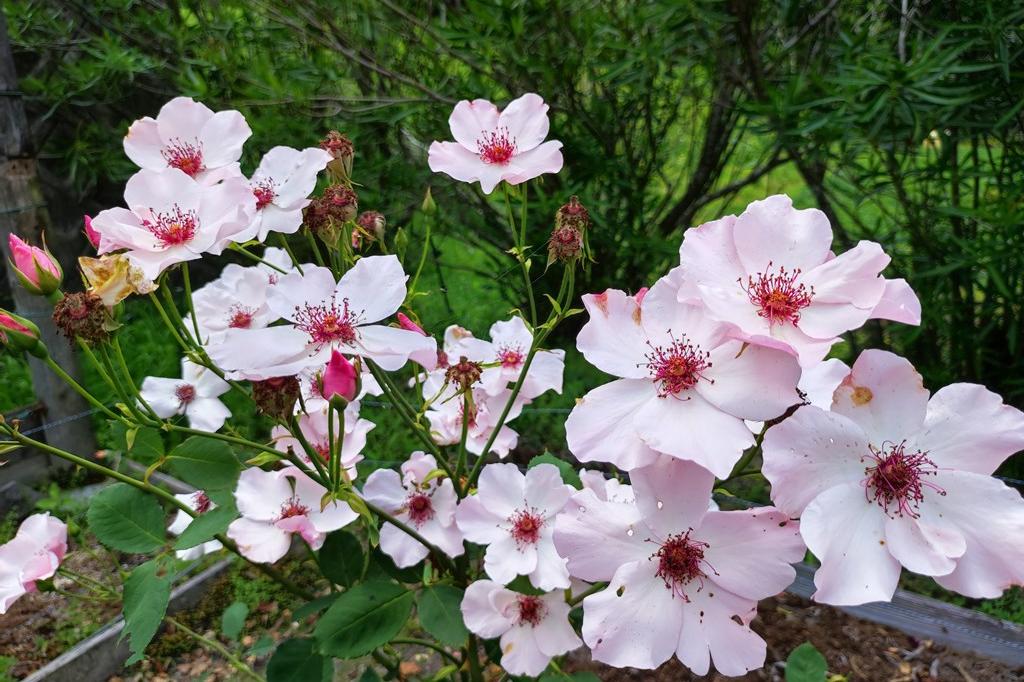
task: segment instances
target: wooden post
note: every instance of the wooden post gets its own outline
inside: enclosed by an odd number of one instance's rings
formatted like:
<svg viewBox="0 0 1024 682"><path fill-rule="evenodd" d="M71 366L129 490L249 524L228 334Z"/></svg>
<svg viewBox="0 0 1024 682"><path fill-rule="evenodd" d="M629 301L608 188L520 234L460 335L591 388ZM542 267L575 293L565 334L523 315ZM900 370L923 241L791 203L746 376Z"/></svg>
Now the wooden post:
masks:
<svg viewBox="0 0 1024 682"><path fill-rule="evenodd" d="M37 175L35 159L7 32L6 18L0 10L0 245L0 252L5 260L9 260L8 235L13 233L35 244L41 243L43 231L51 224ZM58 378L40 360L29 358L34 392L44 405L43 422L54 424L45 430L46 441L53 446L81 454L89 454L96 448L89 418L72 419L90 410L86 402ZM17 282L11 268L7 267L7 277L13 296L17 313L29 319L40 328L42 339L54 360L72 376L78 376L76 357L67 339L59 335L51 319L52 307L44 297L29 295ZM75 278L75 273L71 272L68 277Z"/></svg>

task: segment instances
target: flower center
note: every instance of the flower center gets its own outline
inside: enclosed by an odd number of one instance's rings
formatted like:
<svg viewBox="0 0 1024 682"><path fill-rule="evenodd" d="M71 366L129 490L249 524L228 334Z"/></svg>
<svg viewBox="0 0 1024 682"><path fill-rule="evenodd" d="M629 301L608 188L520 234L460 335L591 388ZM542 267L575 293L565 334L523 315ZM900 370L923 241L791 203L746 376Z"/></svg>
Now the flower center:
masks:
<svg viewBox="0 0 1024 682"><path fill-rule="evenodd" d="M702 375L713 364L709 361L710 353L702 351L699 345L688 343L684 334L679 341L673 338L671 345L655 347L648 342L653 352L646 354L648 368L655 383L660 384L659 396L664 397L671 395L676 395L685 390L693 388L702 378L713 383L713 381Z"/></svg>
<svg viewBox="0 0 1024 682"><path fill-rule="evenodd" d="M154 212L152 220L142 220L142 226L151 232L163 246L168 247L187 243L194 237L198 226L198 217L196 211L184 211L176 205L173 210L163 213Z"/></svg>
<svg viewBox="0 0 1024 682"><path fill-rule="evenodd" d="M924 489L929 488L941 495L946 495L945 490L924 477L938 473L936 465L921 451L906 453L906 441L892 445L886 450L879 451L872 447L868 457L874 464L865 468L865 493L868 500L876 502L892 518L906 515L917 519L920 515L917 510L924 497Z"/></svg>
<svg viewBox="0 0 1024 682"><path fill-rule="evenodd" d="M272 202L276 195L274 187L276 187L272 179L267 178L258 181L253 184L252 190L253 194L256 199L256 207L259 211Z"/></svg>
<svg viewBox="0 0 1024 682"><path fill-rule="evenodd" d="M529 595L517 595L516 605L518 613L517 624L528 624L532 627L536 627L543 619L547 610L545 604L539 596Z"/></svg>
<svg viewBox="0 0 1024 682"><path fill-rule="evenodd" d="M247 329L251 327L255 310L241 305L235 305L229 310L228 327L232 328Z"/></svg>
<svg viewBox="0 0 1024 682"><path fill-rule="evenodd" d="M210 499L204 491L197 491L193 496L193 504L197 514L202 514L207 512L211 507L212 503Z"/></svg>
<svg viewBox="0 0 1024 682"><path fill-rule="evenodd" d="M656 575L662 579L667 587L676 595L688 602L690 601L683 589L695 579L699 582L698 591L703 588L703 582L707 575L704 570L705 566L713 572L717 574L704 557L709 544L689 538L692 528L686 532L670 536L650 559L657 559L659 563Z"/></svg>
<svg viewBox="0 0 1024 682"><path fill-rule="evenodd" d="M521 366L524 359L524 355L520 346L508 346L498 349L497 358L502 367L510 369L515 369Z"/></svg>
<svg viewBox="0 0 1024 682"><path fill-rule="evenodd" d="M296 307L295 319L297 327L309 335L313 343L319 347L332 342L339 341L349 344L356 340L357 336L356 328L360 319L359 315L350 309L348 300L344 299L340 308L335 301L314 306L308 304L303 308Z"/></svg>
<svg viewBox="0 0 1024 682"><path fill-rule="evenodd" d="M516 143L514 138L510 138L508 129L503 127L490 132L483 132L481 137L477 141L480 159L487 164L506 165L516 153Z"/></svg>
<svg viewBox="0 0 1024 682"><path fill-rule="evenodd" d="M536 512L536 509L519 509L508 519L511 526L511 534L516 543L520 546L536 544L540 538L540 532L544 522L543 517Z"/></svg>
<svg viewBox="0 0 1024 682"><path fill-rule="evenodd" d="M183 141L179 138L174 138L169 145L162 149L161 153L169 166L180 170L193 178L205 169L203 162L202 148L199 142L195 141L191 143Z"/></svg>
<svg viewBox="0 0 1024 682"><path fill-rule="evenodd" d="M279 520L299 516L303 516L309 514L309 508L293 497L282 505Z"/></svg>
<svg viewBox="0 0 1024 682"><path fill-rule="evenodd" d="M424 523L434 518L435 514L430 496L422 492L414 492L408 497L406 505L408 510L409 516L414 525L418 527Z"/></svg>
<svg viewBox="0 0 1024 682"><path fill-rule="evenodd" d="M181 384L175 389L175 394L181 405L186 405L192 402L196 396L196 391L195 387L189 384Z"/></svg>
<svg viewBox="0 0 1024 682"><path fill-rule="evenodd" d="M785 323L798 324L800 317L800 311L810 305L814 292L812 287L809 292L805 285L795 282L802 271L798 268L788 272L785 267L780 267L776 274L771 274L773 264L769 262L766 271L757 275L757 277L750 276L744 289L749 299L758 309L758 316L768 320L770 324Z"/></svg>
<svg viewBox="0 0 1024 682"><path fill-rule="evenodd" d="M313 449L322 460L326 462L330 457L330 447L328 442L323 441L312 444Z"/></svg>

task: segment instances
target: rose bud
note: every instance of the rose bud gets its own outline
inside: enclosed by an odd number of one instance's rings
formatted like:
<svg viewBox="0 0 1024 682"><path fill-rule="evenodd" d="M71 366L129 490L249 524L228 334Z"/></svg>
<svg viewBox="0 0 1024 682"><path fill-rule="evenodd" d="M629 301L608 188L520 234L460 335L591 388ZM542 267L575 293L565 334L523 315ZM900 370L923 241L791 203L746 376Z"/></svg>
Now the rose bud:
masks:
<svg viewBox="0 0 1024 682"><path fill-rule="evenodd" d="M328 164L328 172L333 182L340 182L348 178L351 174L354 156L354 145L347 136L336 131L330 131L320 143L320 147L330 153L333 158Z"/></svg>
<svg viewBox="0 0 1024 682"><path fill-rule="evenodd" d="M359 371L348 359L337 350L333 350L330 362L327 365L322 377L320 386L322 396L333 404L340 399L344 401L342 406L355 399L359 391Z"/></svg>
<svg viewBox="0 0 1024 682"><path fill-rule="evenodd" d="M39 338L39 329L32 323L26 319L4 310L0 309L0 344L16 352L26 351L38 357L45 357L46 351Z"/></svg>
<svg viewBox="0 0 1024 682"><path fill-rule="evenodd" d="M86 237L94 249L99 249L100 243L100 235L92 226L92 220L90 216L86 215L83 216L84 232Z"/></svg>
<svg viewBox="0 0 1024 682"><path fill-rule="evenodd" d="M406 330L415 332L423 336L427 336L426 332L417 324L404 314L399 311L396 316L400 327Z"/></svg>
<svg viewBox="0 0 1024 682"><path fill-rule="evenodd" d="M19 281L26 290L33 294L48 296L58 291L63 277L62 271L59 265L48 250L30 245L12 233L9 237L9 246L12 258L11 264Z"/></svg>

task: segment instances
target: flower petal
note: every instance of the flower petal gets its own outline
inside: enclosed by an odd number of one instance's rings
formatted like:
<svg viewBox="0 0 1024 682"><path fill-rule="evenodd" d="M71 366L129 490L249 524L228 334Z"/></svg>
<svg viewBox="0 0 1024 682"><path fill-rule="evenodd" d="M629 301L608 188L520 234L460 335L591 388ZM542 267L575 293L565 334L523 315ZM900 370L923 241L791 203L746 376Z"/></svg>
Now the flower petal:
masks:
<svg viewBox="0 0 1024 682"><path fill-rule="evenodd" d="M621 379L593 389L577 402L565 424L567 444L574 456L581 462L599 461L612 463L621 469L627 471L653 462L657 455L640 437L634 425L632 415L648 401L657 399L655 386L648 380Z"/></svg>
<svg viewBox="0 0 1024 682"><path fill-rule="evenodd" d="M801 376L801 370L797 359L790 354L773 348L735 341L730 341L715 348L710 355L711 367L706 376L711 381L700 381L695 387L698 393L710 403L728 414L745 419L766 420L780 416L790 407L800 402L796 389Z"/></svg>
<svg viewBox="0 0 1024 682"><path fill-rule="evenodd" d="M795 209L790 198L784 195L775 195L762 200L752 202L734 223L734 236L738 256L747 273L753 275L766 272L770 262L773 270L784 266L789 272L798 269L807 272L827 260L833 236L831 227L825 214L817 209Z"/></svg>
<svg viewBox="0 0 1024 682"><path fill-rule="evenodd" d="M862 352L852 367L851 372L835 391L832 410L849 418L860 425L876 447L881 447L883 443L899 443L919 430L924 421L929 397L921 376L908 360L887 351L870 349Z"/></svg>
<svg viewBox="0 0 1024 682"><path fill-rule="evenodd" d="M548 114L549 107L539 95L532 93L527 93L512 101L501 111L496 127L507 129L510 138L515 141L517 150L520 154L535 148L542 143L547 136L550 124Z"/></svg>
<svg viewBox="0 0 1024 682"><path fill-rule="evenodd" d="M453 137L462 147L475 155L478 151L477 141L485 134L493 131L497 128L500 114L498 108L488 100L478 99L472 101L464 100L457 103L449 118L449 124Z"/></svg>

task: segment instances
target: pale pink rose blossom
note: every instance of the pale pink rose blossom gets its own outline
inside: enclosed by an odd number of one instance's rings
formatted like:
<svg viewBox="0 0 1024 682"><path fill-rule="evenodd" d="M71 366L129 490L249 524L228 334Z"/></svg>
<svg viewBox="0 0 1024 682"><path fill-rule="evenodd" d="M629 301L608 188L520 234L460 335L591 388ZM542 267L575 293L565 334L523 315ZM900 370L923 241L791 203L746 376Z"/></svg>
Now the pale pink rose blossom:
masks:
<svg viewBox="0 0 1024 682"><path fill-rule="evenodd" d="M484 559L484 569L488 577L504 585L509 583L518 575L527 575L534 586L542 590L565 589L571 584L564 560L556 553L552 538L556 515L563 509L574 489L563 483L557 467L544 463L531 468L524 474L513 464L491 464L484 467L480 476L477 493L460 501L456 520L466 539L487 547Z"/></svg>
<svg viewBox="0 0 1024 682"><path fill-rule="evenodd" d="M303 210L310 202L309 195L315 188L318 174L325 169L332 156L325 150L318 148L308 148L301 151L284 146L276 146L266 153L249 182L256 201L256 210L250 226L238 236L237 241L245 241L253 239L263 243L271 231L286 234L295 233L302 224Z"/></svg>
<svg viewBox="0 0 1024 682"><path fill-rule="evenodd" d="M703 307L677 302L675 284L663 277L644 295L642 304L618 289L582 297L590 318L578 336L577 347L589 362L620 379L592 390L577 403L566 423L567 442L572 453L582 462L597 461L611 462L624 471L651 463L659 453L696 462L724 479L743 452L755 442L743 420L768 420L782 415L789 406L799 403L796 387L801 371L795 358L785 351L732 339L733 326L710 319Z"/></svg>
<svg viewBox="0 0 1024 682"><path fill-rule="evenodd" d="M546 173L557 173L562 169L563 161L560 141L544 141L549 131L548 106L539 95L528 93L511 102L501 111L488 100L459 101L448 120L455 142L432 142L428 152L428 163L432 171L445 173L457 180L465 182L479 182L484 193L490 194L501 181L516 185Z"/></svg>
<svg viewBox="0 0 1024 682"><path fill-rule="evenodd" d="M217 397L230 390L230 385L210 370L183 358L181 365L182 369L182 378L147 377L143 380L140 391L141 399L147 403L160 418L168 418L178 415L185 415L192 428L212 432L217 432L232 413Z"/></svg>
<svg viewBox="0 0 1024 682"><path fill-rule="evenodd" d="M340 464L350 480L355 480L358 475L356 465L364 459L362 452L366 445L368 432L375 427L374 423L360 417L360 404L356 400L348 404L344 412L344 425L339 414L334 415L334 434L336 439L341 439ZM297 411L298 416L297 421L301 433L323 463L328 461L330 450L327 403L322 401L318 403L306 403L307 414ZM275 426L271 432L271 438L276 449L282 452L292 452L308 465L313 465L309 457L299 440L284 426ZM287 467L288 472L300 472L296 467Z"/></svg>
<svg viewBox="0 0 1024 682"><path fill-rule="evenodd" d="M451 480L445 477L426 480L438 468L434 456L416 451L401 466L401 473L388 469L378 469L368 477L362 492L365 499L411 527L450 557L461 556L464 551L462 535L455 522L457 496ZM384 523L380 529L380 549L392 558L397 567L409 567L417 564L427 557L428 551L425 546L390 523Z"/></svg>
<svg viewBox="0 0 1024 682"><path fill-rule="evenodd" d="M218 343L228 329L249 329L266 327L277 319L266 304L270 281L266 273L255 267L245 267L235 264L228 264L219 278L194 291L193 304L199 328L200 341L204 346ZM185 329L192 333L192 318L186 318L183 322Z"/></svg>
<svg viewBox="0 0 1024 682"><path fill-rule="evenodd" d="M343 353L371 359L387 372L399 369L410 359L432 370L436 363L437 353L435 339L400 328L374 324L393 315L405 299L407 278L398 259L394 255L363 257L336 282L330 270L322 267L303 267L303 274L294 273L281 277L268 294L267 304L274 315L287 320L286 324L254 330L232 329L227 331L221 344L209 351L213 360L233 378L258 379L298 374L306 369L324 367L335 349Z"/></svg>
<svg viewBox="0 0 1024 682"><path fill-rule="evenodd" d="M1024 415L981 386L959 382L943 388L930 397L919 374L907 360L886 351L863 351L834 395L831 412L812 406L801 407L788 419L769 429L765 438L763 473L771 484L773 501L788 514L801 517L801 531L808 547L822 563L815 577L815 600L840 606L892 599L902 567L934 578L944 587L975 598L994 598L1009 586L1024 583L1024 544L1006 539L1024 537L1024 501L1019 493L991 476L1002 461L1024 447Z"/></svg>
<svg viewBox="0 0 1024 682"><path fill-rule="evenodd" d="M476 338L469 331L457 326L449 327L445 335L445 352L450 359L457 359L464 356L483 365L480 381L481 387L490 395L496 395L512 385L518 380L533 342L533 333L521 317L515 316L508 320L494 323L490 329L490 341ZM520 391L522 397L530 401L550 389L561 394L564 369L564 349L539 350L535 355Z"/></svg>
<svg viewBox="0 0 1024 682"><path fill-rule="evenodd" d="M36 581L49 579L55 574L67 551L67 525L48 513L32 514L22 522L14 538L0 547L0 615L4 615L14 602L24 594L36 591Z"/></svg>
<svg viewBox="0 0 1024 682"><path fill-rule="evenodd" d="M826 216L817 209L794 210L790 197L778 195L751 203L739 217L729 216L687 231L680 251L682 285L679 292L680 301L703 302L717 319L737 325L745 339L790 350L797 354L805 367L822 360L842 333L859 327L874 316L914 324L920 324L920 303L904 280L887 280L879 274L891 261L876 242L861 241L854 248L836 257L831 251L833 232Z"/></svg>
<svg viewBox="0 0 1024 682"><path fill-rule="evenodd" d="M204 491L200 490L192 493L175 494L175 498L189 507L194 512L200 515L214 509L218 506L211 501ZM193 547L175 552L176 558L187 561L192 561L222 549L222 544L217 540L209 540ZM179 509L167 530L175 536L181 535L197 517L193 517Z"/></svg>
<svg viewBox="0 0 1024 682"><path fill-rule="evenodd" d="M424 399L430 402L425 415L431 426L431 438L439 445L452 445L460 443L465 409L464 397L453 384L445 382L444 371L436 371L428 374L422 385ZM471 454L482 455L484 447L493 433L505 405L511 396L511 391L506 389L495 395L487 394L478 384L471 389L472 397L469 421L466 431L466 448ZM518 395L489 451L503 458L515 447L518 440L518 433L509 427L508 423L520 415L523 407L529 401Z"/></svg>
<svg viewBox="0 0 1024 682"><path fill-rule="evenodd" d="M235 498L241 517L232 522L226 534L238 544L239 551L248 559L261 563L274 563L288 552L293 534L298 534L315 550L321 547L328 533L343 527L359 517L347 504L332 501L320 507L327 490L308 478L287 470L266 472L254 467L242 471L235 493Z"/></svg>
<svg viewBox="0 0 1024 682"><path fill-rule="evenodd" d="M212 186L204 186L177 169L155 171L143 169L131 177L126 184L125 199L128 208L115 208L104 210L92 219L92 227L100 236L99 255L126 249L128 258L142 270L147 279L155 279L165 269L174 264L201 258L204 253L220 254L233 238L250 223L256 202L244 178L231 178Z"/></svg>
<svg viewBox="0 0 1024 682"><path fill-rule="evenodd" d="M161 109L156 119L147 116L134 122L124 139L124 150L128 157L141 168L156 171L174 168L205 184L213 184L226 178L240 176L239 161L244 143L251 135L251 131L242 114L234 110L214 112L203 104L186 97L177 97L166 103Z"/></svg>
<svg viewBox="0 0 1024 682"><path fill-rule="evenodd" d="M827 409L831 406L834 391L849 373L849 367L841 360L832 358L803 369L797 388L805 403ZM753 433L759 433L763 430L764 422L748 420L747 424Z"/></svg>
<svg viewBox="0 0 1024 682"><path fill-rule="evenodd" d="M461 606L461 610L466 627L472 632L485 639L500 638L499 644L502 652L501 667L510 674L536 677L542 674L552 659L580 647L582 643L569 621L570 608L561 590L539 595L528 595L514 592L491 580L478 580L467 587Z"/></svg>
<svg viewBox="0 0 1024 682"><path fill-rule="evenodd" d="M750 627L758 600L777 594L791 583L796 573L790 564L802 558L804 550L795 521L773 508L723 512L708 509L714 475L693 463L662 456L651 466L634 470L630 475L636 501L601 500L591 488L578 491L557 520L553 539L559 554L567 558L569 573L589 582L610 581L607 588L584 599L583 637L594 659L618 667L655 668L674 655L697 675L706 675L712 662L719 673L735 677L764 665L766 644Z"/></svg>

